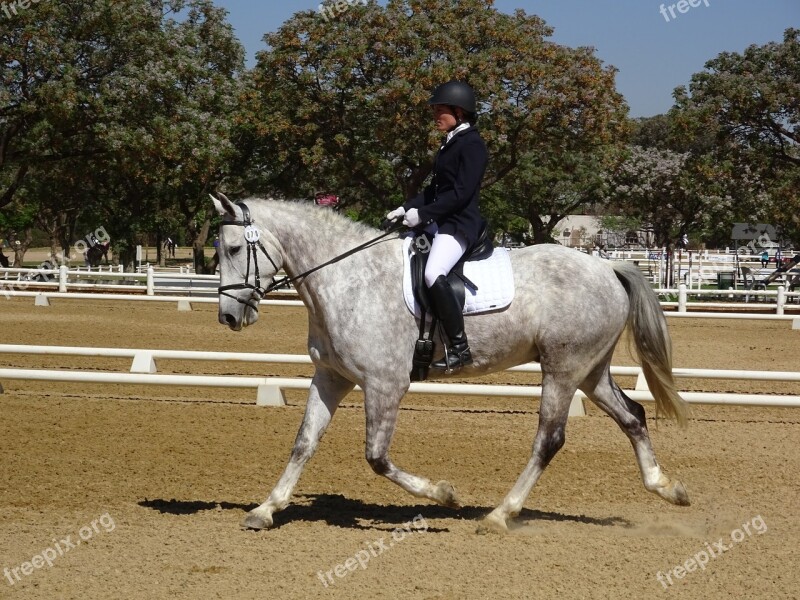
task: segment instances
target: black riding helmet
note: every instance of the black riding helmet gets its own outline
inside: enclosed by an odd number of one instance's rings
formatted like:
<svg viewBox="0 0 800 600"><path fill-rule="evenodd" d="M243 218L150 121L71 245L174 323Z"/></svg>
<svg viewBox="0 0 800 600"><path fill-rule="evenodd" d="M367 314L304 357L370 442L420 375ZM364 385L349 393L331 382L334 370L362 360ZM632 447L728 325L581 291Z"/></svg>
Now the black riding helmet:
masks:
<svg viewBox="0 0 800 600"><path fill-rule="evenodd" d="M451 80L436 87L433 91L428 103L430 105L447 105L451 107L461 107L467 114L468 120L472 120L476 112L476 103L474 91L469 85L464 82L455 80Z"/></svg>

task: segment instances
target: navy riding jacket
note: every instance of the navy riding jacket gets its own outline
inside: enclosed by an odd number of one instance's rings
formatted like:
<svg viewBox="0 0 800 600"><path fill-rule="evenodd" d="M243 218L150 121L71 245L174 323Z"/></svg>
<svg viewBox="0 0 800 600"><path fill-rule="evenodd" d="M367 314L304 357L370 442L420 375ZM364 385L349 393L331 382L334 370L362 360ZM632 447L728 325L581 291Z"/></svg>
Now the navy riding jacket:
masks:
<svg viewBox="0 0 800 600"><path fill-rule="evenodd" d="M468 248L475 243L486 223L479 211L479 196L480 186L487 166L488 156L485 145L476 128L472 126L455 134L439 151L435 160L432 182L417 196L402 205L406 211L413 208L417 208L423 226L436 221L440 232L452 235L459 234L466 240Z"/></svg>

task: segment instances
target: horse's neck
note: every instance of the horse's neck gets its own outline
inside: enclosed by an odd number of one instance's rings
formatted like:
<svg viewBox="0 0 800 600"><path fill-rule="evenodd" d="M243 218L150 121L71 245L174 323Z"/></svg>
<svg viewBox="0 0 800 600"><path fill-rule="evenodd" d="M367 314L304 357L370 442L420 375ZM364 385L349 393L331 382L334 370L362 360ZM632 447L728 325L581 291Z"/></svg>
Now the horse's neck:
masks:
<svg viewBox="0 0 800 600"><path fill-rule="evenodd" d="M315 207L307 208L300 204L265 201L261 211L263 227L275 237L284 255L284 268L289 275L295 276L320 265L367 241L369 237L355 227L349 227L347 223L338 222L322 212L327 209Z"/></svg>

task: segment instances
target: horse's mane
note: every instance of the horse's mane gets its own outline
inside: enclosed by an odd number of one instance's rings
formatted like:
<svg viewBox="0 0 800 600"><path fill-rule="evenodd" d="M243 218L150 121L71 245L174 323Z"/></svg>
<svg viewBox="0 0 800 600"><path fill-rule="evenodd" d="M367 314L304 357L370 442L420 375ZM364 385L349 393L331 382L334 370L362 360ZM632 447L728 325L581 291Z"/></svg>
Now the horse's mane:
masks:
<svg viewBox="0 0 800 600"><path fill-rule="evenodd" d="M311 224L318 231L323 231L336 238L343 240L361 241L375 236L377 232L373 227L352 220L346 216L334 211L327 207L321 207L307 200L295 199L252 198L244 200L245 204L263 203L273 210L283 213L292 220Z"/></svg>

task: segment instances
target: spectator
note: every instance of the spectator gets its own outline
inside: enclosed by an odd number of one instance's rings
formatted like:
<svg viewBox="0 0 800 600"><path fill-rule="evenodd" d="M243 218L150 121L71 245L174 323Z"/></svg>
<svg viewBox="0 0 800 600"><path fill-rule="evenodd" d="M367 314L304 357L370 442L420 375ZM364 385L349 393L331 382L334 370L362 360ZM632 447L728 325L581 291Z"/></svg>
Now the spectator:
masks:
<svg viewBox="0 0 800 600"><path fill-rule="evenodd" d="M174 258L175 256L176 244L171 237L167 237L164 243L165 251L166 249L167 256Z"/></svg>
<svg viewBox="0 0 800 600"><path fill-rule="evenodd" d="M769 264L769 253L766 249L761 255L761 267L763 268L767 268Z"/></svg>

